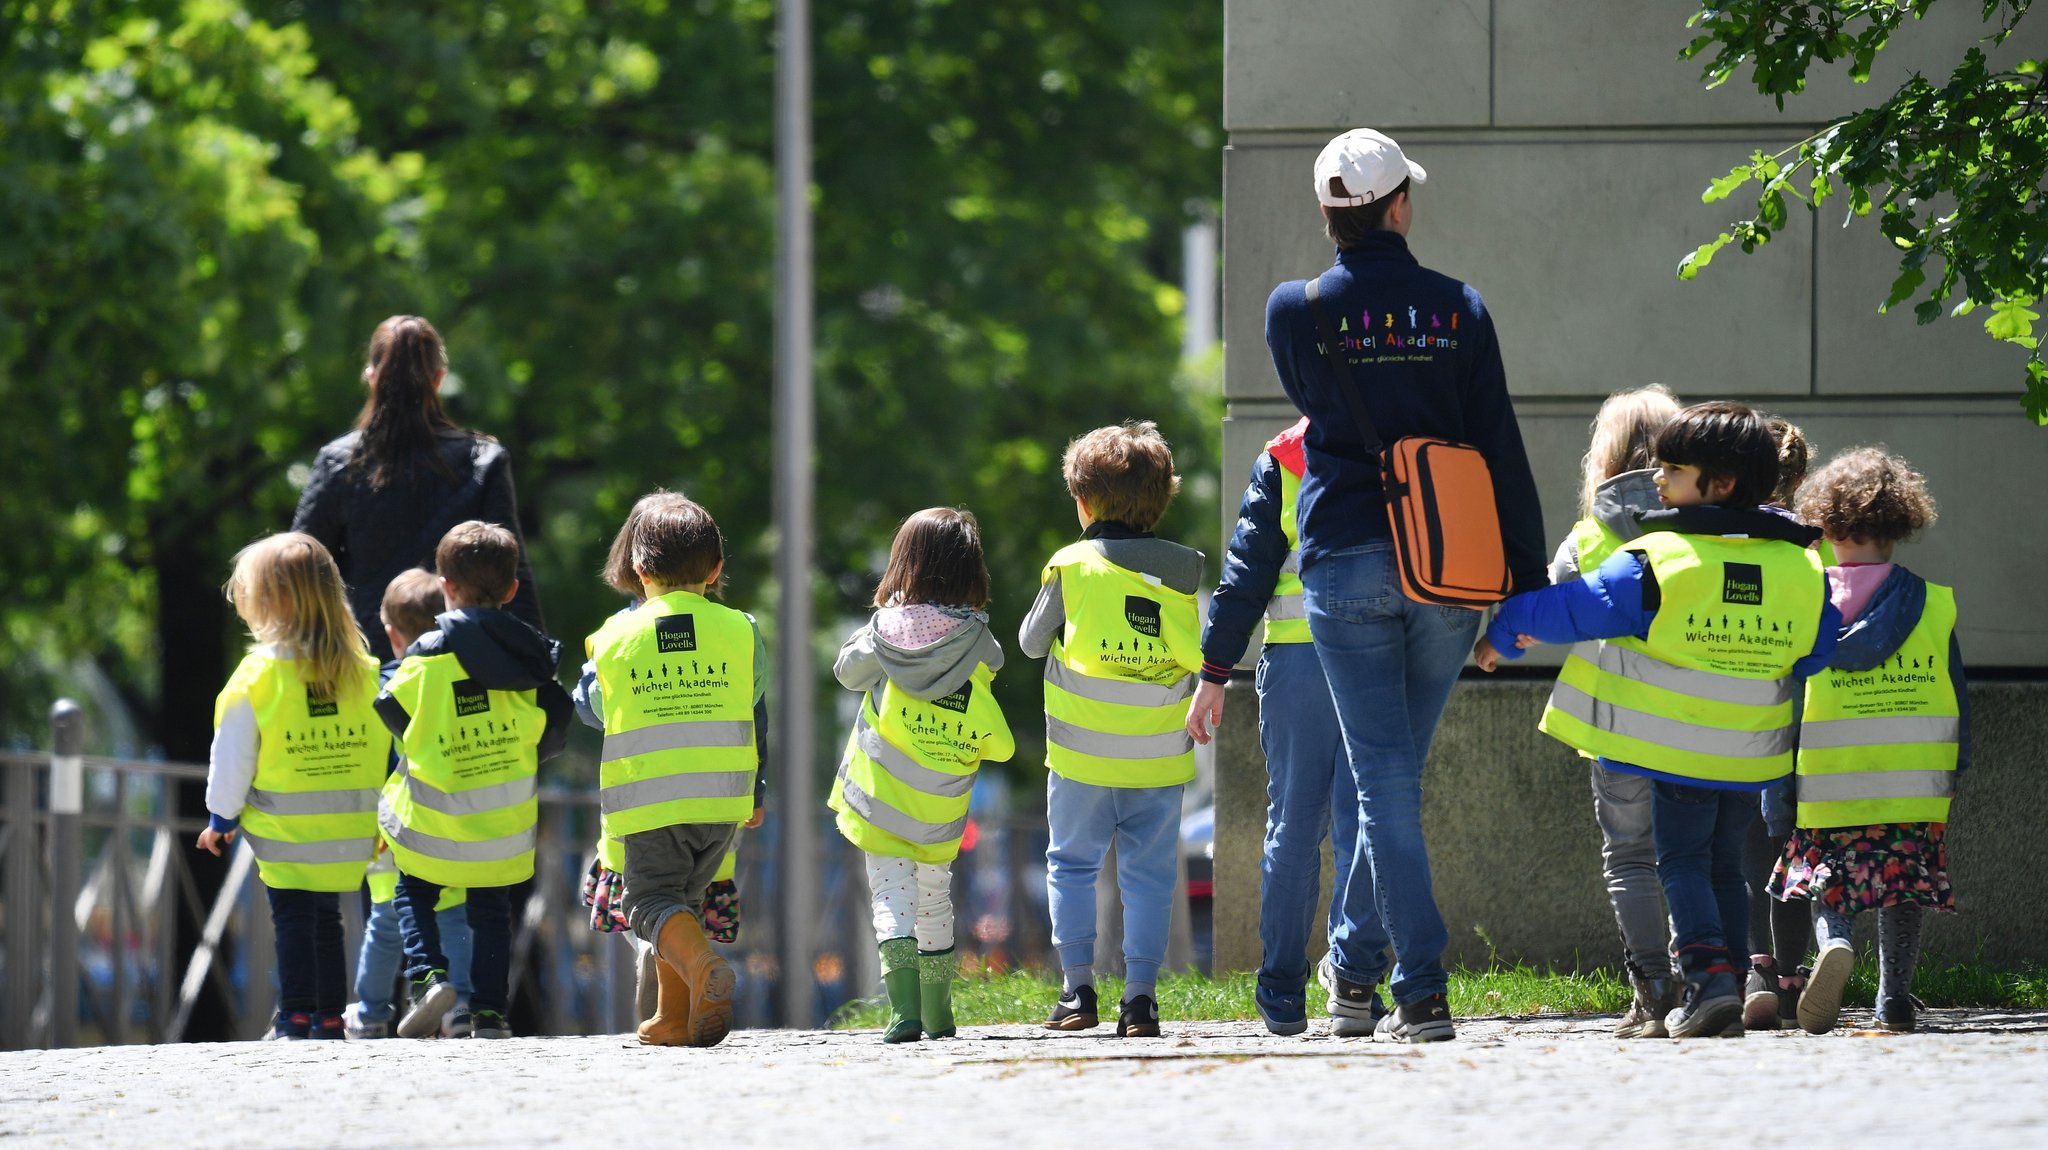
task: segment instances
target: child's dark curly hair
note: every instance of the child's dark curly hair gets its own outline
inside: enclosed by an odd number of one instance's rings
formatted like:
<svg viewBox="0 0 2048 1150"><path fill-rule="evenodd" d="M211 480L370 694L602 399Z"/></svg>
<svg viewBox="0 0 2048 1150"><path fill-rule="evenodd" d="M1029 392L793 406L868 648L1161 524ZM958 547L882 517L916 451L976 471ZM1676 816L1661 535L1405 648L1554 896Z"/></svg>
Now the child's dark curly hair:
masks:
<svg viewBox="0 0 2048 1150"><path fill-rule="evenodd" d="M1799 490L1797 512L1802 521L1823 531L1831 539L1889 545L1908 539L1937 520L1936 504L1927 490L1925 477L1902 458L1875 446L1844 450L1813 474Z"/></svg>

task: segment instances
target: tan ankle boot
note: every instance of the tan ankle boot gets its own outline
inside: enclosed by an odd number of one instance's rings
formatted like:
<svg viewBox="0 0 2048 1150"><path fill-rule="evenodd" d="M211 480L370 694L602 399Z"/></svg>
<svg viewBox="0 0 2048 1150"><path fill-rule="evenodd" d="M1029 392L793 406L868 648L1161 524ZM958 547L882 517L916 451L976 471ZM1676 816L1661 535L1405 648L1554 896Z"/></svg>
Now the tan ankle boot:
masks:
<svg viewBox="0 0 2048 1150"><path fill-rule="evenodd" d="M638 1027L638 1037L642 1044L662 1046L681 1046L689 1043L691 997L689 988L682 975L666 961L656 957L653 963L657 979L658 992L655 1013Z"/></svg>
<svg viewBox="0 0 2048 1150"><path fill-rule="evenodd" d="M688 1046L713 1047L730 1032L732 1001L736 978L729 965L712 950L695 915L684 912L671 915L660 929L656 947L664 963L676 969L686 986Z"/></svg>

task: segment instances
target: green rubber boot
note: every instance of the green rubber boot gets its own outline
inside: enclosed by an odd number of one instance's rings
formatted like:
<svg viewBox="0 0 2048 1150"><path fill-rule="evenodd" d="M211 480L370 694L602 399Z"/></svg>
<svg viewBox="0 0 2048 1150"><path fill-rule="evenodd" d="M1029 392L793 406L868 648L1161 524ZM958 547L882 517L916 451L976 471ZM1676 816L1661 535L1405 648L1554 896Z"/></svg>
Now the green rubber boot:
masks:
<svg viewBox="0 0 2048 1150"><path fill-rule="evenodd" d="M884 941L878 944L884 983L889 998L890 1016L882 1037L884 1043L892 1044L918 1041L924 1025L920 1013L919 966L915 940L905 936Z"/></svg>
<svg viewBox="0 0 2048 1150"><path fill-rule="evenodd" d="M933 1039L953 1037L957 1033L951 1007L951 991L957 965L957 957L953 947L937 952L918 952L923 1027L926 1034Z"/></svg>

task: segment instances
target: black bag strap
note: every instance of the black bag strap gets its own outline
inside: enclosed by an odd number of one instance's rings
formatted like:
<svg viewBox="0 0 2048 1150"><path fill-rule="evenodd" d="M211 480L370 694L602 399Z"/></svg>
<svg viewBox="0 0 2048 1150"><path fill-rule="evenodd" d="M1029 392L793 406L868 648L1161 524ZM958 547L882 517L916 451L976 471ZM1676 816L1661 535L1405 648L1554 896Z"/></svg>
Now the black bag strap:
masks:
<svg viewBox="0 0 2048 1150"><path fill-rule="evenodd" d="M1363 436L1367 451L1375 458L1382 452L1383 443L1376 427L1366 410L1362 397L1353 383L1347 364L1341 352L1337 334L1320 300L1320 276L1306 280L1305 296L1333 368L1339 390Z"/></svg>

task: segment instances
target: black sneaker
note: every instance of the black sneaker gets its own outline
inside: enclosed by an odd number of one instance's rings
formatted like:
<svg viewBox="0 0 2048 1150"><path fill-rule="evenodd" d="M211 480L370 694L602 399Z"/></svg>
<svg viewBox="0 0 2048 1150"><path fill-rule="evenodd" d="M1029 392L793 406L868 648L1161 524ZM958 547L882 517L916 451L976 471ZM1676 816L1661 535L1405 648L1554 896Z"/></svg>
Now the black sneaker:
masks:
<svg viewBox="0 0 2048 1150"><path fill-rule="evenodd" d="M1374 1032L1374 1039L1381 1041L1420 1043L1447 1041L1455 1038L1453 1022L1445 994L1436 994L1414 1003L1399 1006L1381 1018Z"/></svg>
<svg viewBox="0 0 2048 1150"><path fill-rule="evenodd" d="M1744 1005L1742 986L1732 969L1721 969L1699 981L1688 980L1682 1005L1666 1016L1666 1029L1670 1038L1677 1039L1720 1036L1734 1024L1741 1024Z"/></svg>
<svg viewBox="0 0 2048 1150"><path fill-rule="evenodd" d="M401 1038L423 1038L439 1034L444 1016L454 1006L457 999L457 991L447 979L445 970L433 969L414 979L411 985L411 1007L398 1023L397 1032Z"/></svg>
<svg viewBox="0 0 2048 1150"><path fill-rule="evenodd" d="M1879 1003L1876 1012L1877 1023L1885 1030L1896 1033L1914 1033L1917 1029L1916 1001L1909 995L1887 997Z"/></svg>
<svg viewBox="0 0 2048 1150"><path fill-rule="evenodd" d="M312 1016L307 1036L309 1039L342 1041L346 1039L344 1019L342 1013L320 1013Z"/></svg>
<svg viewBox="0 0 2048 1150"><path fill-rule="evenodd" d="M490 1010L476 1010L470 1016L471 1024L468 1037L473 1040L504 1040L513 1037L509 1022L501 1012Z"/></svg>
<svg viewBox="0 0 2048 1150"><path fill-rule="evenodd" d="M1121 1004L1116 1030L1117 1037L1158 1037L1160 1033L1159 1009L1155 999L1148 995L1140 995Z"/></svg>
<svg viewBox="0 0 2048 1150"><path fill-rule="evenodd" d="M1077 1031L1091 1029L1099 1025L1097 994L1093 985L1084 985L1068 993L1063 993L1044 1024L1044 1028L1059 1031Z"/></svg>
<svg viewBox="0 0 2048 1150"><path fill-rule="evenodd" d="M306 1012L278 1012L274 1017L272 1031L265 1037L265 1041L300 1041L309 1039L314 1017Z"/></svg>

